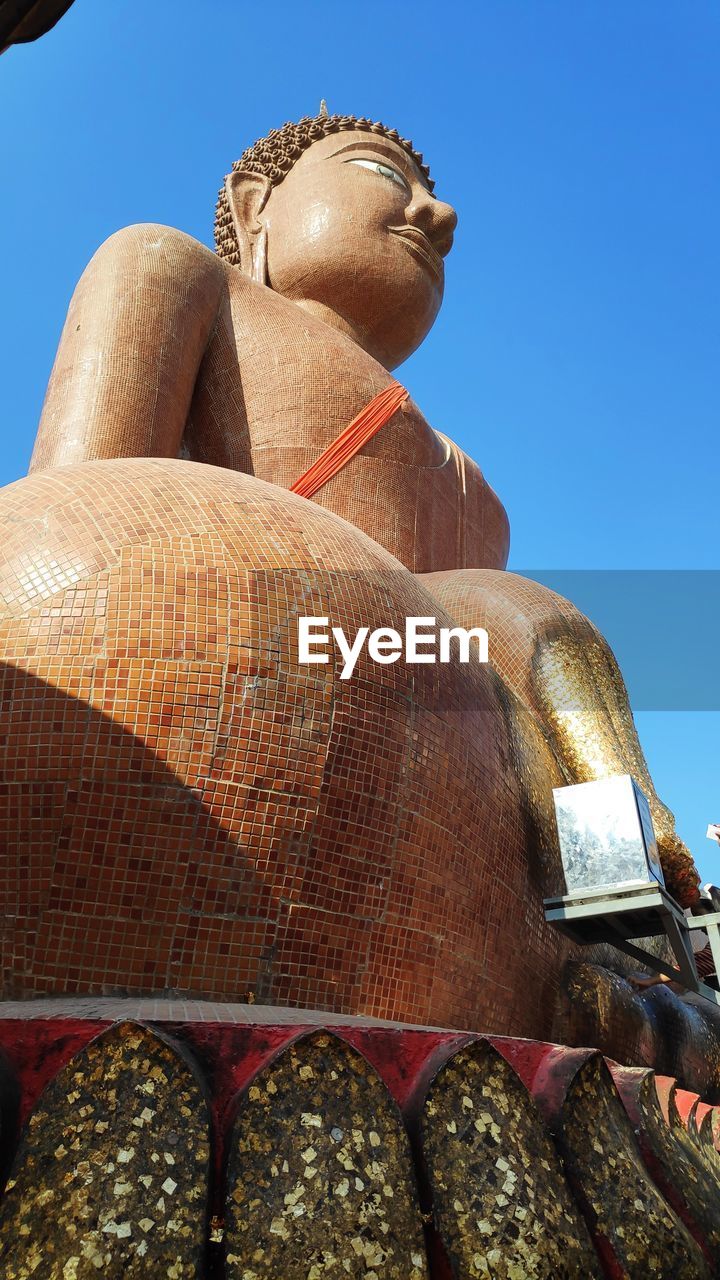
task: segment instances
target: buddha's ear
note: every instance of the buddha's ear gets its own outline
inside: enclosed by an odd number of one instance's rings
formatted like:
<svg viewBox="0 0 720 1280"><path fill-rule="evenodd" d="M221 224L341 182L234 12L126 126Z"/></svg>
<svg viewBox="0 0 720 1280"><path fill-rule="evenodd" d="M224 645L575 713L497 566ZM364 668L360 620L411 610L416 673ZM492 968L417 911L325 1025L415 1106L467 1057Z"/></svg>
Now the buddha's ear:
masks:
<svg viewBox="0 0 720 1280"><path fill-rule="evenodd" d="M272 182L264 175L242 170L235 170L226 177L225 187L241 258L241 268L245 274L261 283L266 283L266 231L259 218L272 189Z"/></svg>

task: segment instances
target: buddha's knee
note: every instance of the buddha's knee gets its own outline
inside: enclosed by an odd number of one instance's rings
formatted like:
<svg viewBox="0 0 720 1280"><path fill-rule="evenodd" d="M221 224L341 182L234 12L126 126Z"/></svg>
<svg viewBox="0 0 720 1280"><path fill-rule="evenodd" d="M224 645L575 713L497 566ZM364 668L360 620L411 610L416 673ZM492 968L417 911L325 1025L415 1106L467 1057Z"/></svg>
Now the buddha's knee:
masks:
<svg viewBox="0 0 720 1280"><path fill-rule="evenodd" d="M684 907L696 900L699 877L688 850L676 834L673 815L657 796L636 730L622 674L610 646L592 622L569 601L542 585L508 572L493 570L465 570L420 575L424 585L461 627L484 626L488 633L489 662L537 723L548 742L567 783L579 783L629 772L647 795L668 886Z"/></svg>
<svg viewBox="0 0 720 1280"><path fill-rule="evenodd" d="M129 459L42 471L0 492L0 703L13 709L0 726L0 756L12 842L4 852L17 873L0 903L8 950L6 996L113 986L138 992L178 990L220 998L254 998L456 1026L489 1025L502 1004L506 1032L528 1035L546 1034L548 1018L536 995L538 974L552 991L567 944L543 920L541 823L551 812L552 771L543 762L547 745L522 734L513 699L492 671L478 664L422 665L376 663L365 648L350 679L341 679L339 654L320 666L299 661L299 617L323 617L352 635L432 612L435 603L415 577L367 536L315 504L253 477L179 460ZM508 918L528 921L528 944L486 947ZM27 826L28 805L47 818Z"/></svg>
<svg viewBox="0 0 720 1280"><path fill-rule="evenodd" d="M554 685L553 695L561 693L573 700L575 690L567 680L570 668L578 676L578 664L584 669L612 669L613 680L623 681L609 646L591 622L569 601L543 585L508 572L496 570L460 570L419 575L424 585L462 627L483 626L489 633L489 663L532 713L547 727L549 686Z"/></svg>

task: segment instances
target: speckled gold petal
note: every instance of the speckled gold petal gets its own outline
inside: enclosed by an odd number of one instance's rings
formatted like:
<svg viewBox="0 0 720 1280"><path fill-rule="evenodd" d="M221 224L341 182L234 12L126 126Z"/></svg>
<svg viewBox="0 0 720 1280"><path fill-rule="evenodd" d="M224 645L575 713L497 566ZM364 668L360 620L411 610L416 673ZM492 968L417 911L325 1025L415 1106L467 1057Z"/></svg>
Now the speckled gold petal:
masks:
<svg viewBox="0 0 720 1280"><path fill-rule="evenodd" d="M605 1241L629 1280L707 1280L711 1274L695 1241L664 1199L645 1169L631 1126L600 1055L589 1058L574 1077L565 1099L558 1133L564 1152L567 1168L584 1203L592 1230Z"/></svg>
<svg viewBox="0 0 720 1280"><path fill-rule="evenodd" d="M232 1136L228 1182L226 1280L320 1280L326 1276L370 1280L426 1280L428 1272L408 1140L399 1114L383 1083L362 1056L334 1036L322 1032L295 1043L255 1079L242 1102Z"/></svg>
<svg viewBox="0 0 720 1280"><path fill-rule="evenodd" d="M682 1199L693 1221L700 1228L714 1261L715 1274L720 1270L720 1170L709 1163L706 1156L684 1126L673 1103L670 1109L670 1123L666 1122L661 1108L652 1074L648 1073L640 1083L637 1092L637 1104L644 1138L654 1156L661 1162L669 1182Z"/></svg>
<svg viewBox="0 0 720 1280"><path fill-rule="evenodd" d="M85 1280L160 1277L176 1280L199 1276L204 1243L209 1153L207 1112L201 1090L190 1068L169 1044L144 1026L122 1022L93 1041L57 1075L42 1095L22 1138L0 1210L0 1275L6 1280Z"/></svg>
<svg viewBox="0 0 720 1280"><path fill-rule="evenodd" d="M714 1145L713 1125L715 1118L713 1113L718 1108L714 1108L700 1117L696 1116L693 1124L694 1136L698 1148L713 1174L720 1179L720 1153Z"/></svg>
<svg viewBox="0 0 720 1280"><path fill-rule="evenodd" d="M459 1051L438 1073L429 1092L421 1118L422 1146L437 1224L456 1275L469 1278L491 1277L495 1280L555 1280L598 1277L601 1273L585 1226L570 1195L558 1156L533 1102L507 1061L489 1043L477 1042Z"/></svg>

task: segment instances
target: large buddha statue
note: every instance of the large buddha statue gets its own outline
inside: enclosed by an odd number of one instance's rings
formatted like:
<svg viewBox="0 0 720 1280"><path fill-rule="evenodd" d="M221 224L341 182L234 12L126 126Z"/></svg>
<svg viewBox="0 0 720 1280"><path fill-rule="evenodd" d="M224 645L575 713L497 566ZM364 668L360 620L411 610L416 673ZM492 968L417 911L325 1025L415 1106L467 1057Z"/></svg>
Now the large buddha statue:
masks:
<svg viewBox="0 0 720 1280"><path fill-rule="evenodd" d="M551 786L631 772L649 797L668 886L685 906L696 897L698 874L649 778L617 664L598 630L565 599L505 570L509 539L506 513L475 462L431 426L401 390L380 429L322 475L310 498L290 492L348 426L395 388L392 372L420 345L438 315L457 215L434 189L421 155L392 128L323 111L315 118L284 126L245 151L224 183L217 206L216 252L168 226L140 225L121 230L97 250L73 296L45 402L29 476L1 495L0 652L27 707L45 705L45 718L23 742L17 785L40 788L47 818L43 841L28 857L52 888L20 894L5 990L178 990L338 1009L529 1035L550 1034L562 965L570 950L543 922L542 896L555 856ZM290 631L299 613L376 626L427 613L489 632L490 667L363 665L342 685L331 668L299 669Z"/></svg>

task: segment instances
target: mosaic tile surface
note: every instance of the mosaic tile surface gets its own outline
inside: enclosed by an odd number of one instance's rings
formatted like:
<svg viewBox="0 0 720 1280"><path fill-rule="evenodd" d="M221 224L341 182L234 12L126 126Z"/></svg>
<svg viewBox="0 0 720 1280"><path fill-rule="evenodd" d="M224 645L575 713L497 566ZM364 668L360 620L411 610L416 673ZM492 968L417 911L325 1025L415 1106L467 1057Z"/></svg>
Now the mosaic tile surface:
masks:
<svg viewBox="0 0 720 1280"><path fill-rule="evenodd" d="M556 770L543 739L493 673L483 667L406 665L378 666L363 656L351 681L340 681L334 666L297 667L298 615L329 615L348 632L432 614L449 623L419 581L368 537L315 504L248 476L186 461L127 459L36 473L0 494L0 525L8 532L0 549L0 757L8 855L0 872L3 995L181 993L200 997L296 1005L398 1020L546 1034L567 944L544 921L540 885L554 850L542 842ZM516 921L523 920L523 947L516 946Z"/></svg>

